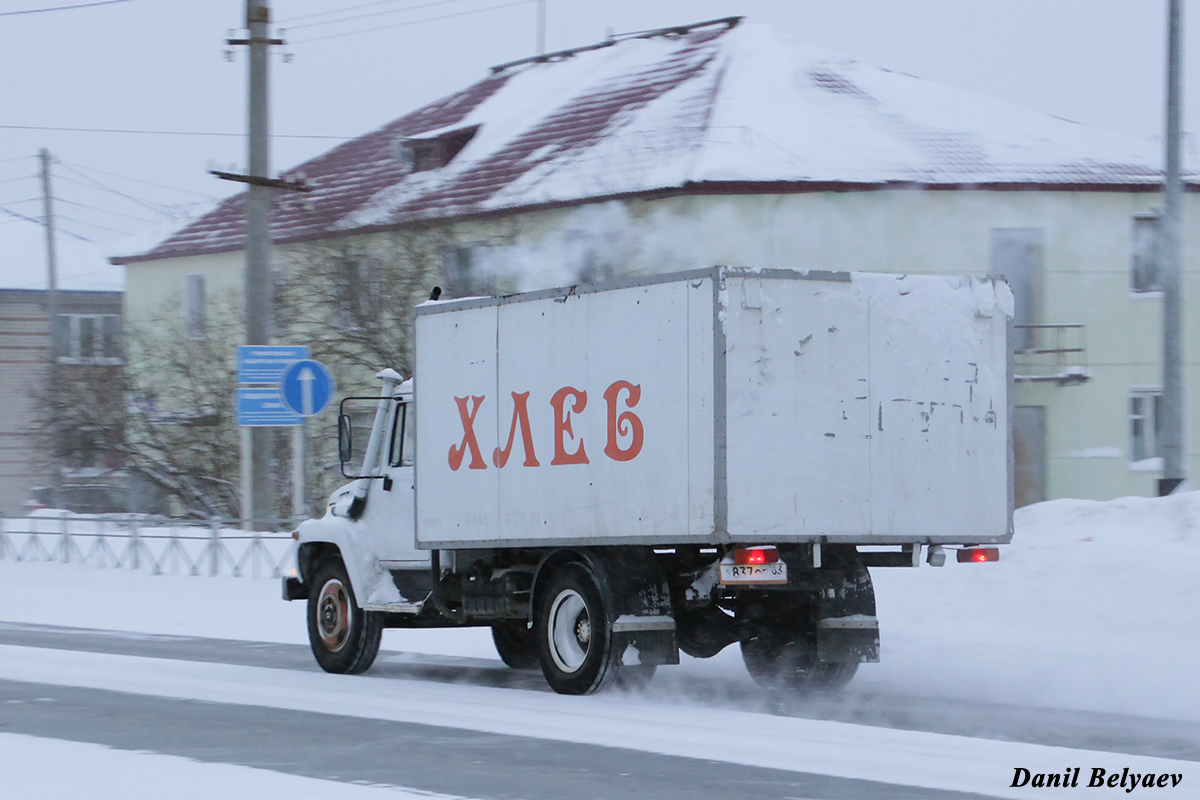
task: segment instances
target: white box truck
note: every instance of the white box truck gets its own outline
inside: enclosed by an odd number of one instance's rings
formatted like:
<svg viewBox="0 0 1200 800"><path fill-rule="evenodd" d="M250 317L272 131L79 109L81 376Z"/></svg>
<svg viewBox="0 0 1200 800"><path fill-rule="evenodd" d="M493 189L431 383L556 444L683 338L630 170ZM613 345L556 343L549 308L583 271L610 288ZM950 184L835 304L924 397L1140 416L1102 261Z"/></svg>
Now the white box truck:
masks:
<svg viewBox="0 0 1200 800"><path fill-rule="evenodd" d="M1011 359L1007 341L1013 298L1006 284L978 278L719 268L507 296L424 303L415 310L415 379L384 369L370 437L353 482L333 494L323 517L300 524L297 574L284 577L284 598L307 600L310 640L318 663L329 672L362 672L373 662L384 627L490 626L501 659L514 668L539 668L558 693L589 693L610 682L640 684L684 653L705 658L736 642L751 675L764 686L798 688L840 686L865 662L879 660L879 633L869 567L940 566L950 545L961 560L992 561L1012 534ZM350 418L338 418L343 468L352 459Z"/></svg>

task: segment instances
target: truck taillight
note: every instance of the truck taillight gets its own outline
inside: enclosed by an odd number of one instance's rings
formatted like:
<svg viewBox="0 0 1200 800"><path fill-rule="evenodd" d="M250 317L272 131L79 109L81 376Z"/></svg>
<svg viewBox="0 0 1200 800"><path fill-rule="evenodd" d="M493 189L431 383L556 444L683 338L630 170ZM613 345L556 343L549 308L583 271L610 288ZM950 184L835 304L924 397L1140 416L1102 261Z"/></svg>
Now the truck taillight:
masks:
<svg viewBox="0 0 1200 800"><path fill-rule="evenodd" d="M741 565L754 565L771 563L775 563L779 561L779 557L778 550L773 546L766 547L744 548L735 549L734 554L734 563Z"/></svg>
<svg viewBox="0 0 1200 800"><path fill-rule="evenodd" d="M999 548L981 548L962 548L957 551L957 561L960 563L973 563L994 562L999 560Z"/></svg>

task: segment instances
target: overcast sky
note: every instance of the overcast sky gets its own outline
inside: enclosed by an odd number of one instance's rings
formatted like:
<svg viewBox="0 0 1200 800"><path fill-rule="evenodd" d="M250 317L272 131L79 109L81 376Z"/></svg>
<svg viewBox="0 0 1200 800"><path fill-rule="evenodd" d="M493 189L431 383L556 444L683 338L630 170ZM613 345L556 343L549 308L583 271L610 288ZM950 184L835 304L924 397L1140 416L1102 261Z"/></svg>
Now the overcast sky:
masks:
<svg viewBox="0 0 1200 800"><path fill-rule="evenodd" d="M16 215L41 218L37 152L47 147L58 161L53 173L64 272L78 275L72 285L94 289L119 284L121 275L95 255L135 233L150 246L160 226L188 205L233 193L239 188L207 175L210 166L245 165L245 53L226 61L224 38L244 23L244 0L130 0L74 10L16 13L98 0L3 0L0 9L0 161L0 286L36 287L45 268L41 227ZM602 41L608 29L621 33L739 14L772 25L798 39L870 63L1016 103L1078 122L1141 137L1161 135L1166 0L613 0L546 0L546 48L556 50ZM284 169L484 77L490 66L535 53L537 0L274 0L272 14L288 43L272 61L273 169ZM1185 128L1195 131L1200 123L1200 19L1191 17L1198 4L1185 2L1185 49L1197 56L1185 62ZM183 135L21 129L15 126L178 132Z"/></svg>

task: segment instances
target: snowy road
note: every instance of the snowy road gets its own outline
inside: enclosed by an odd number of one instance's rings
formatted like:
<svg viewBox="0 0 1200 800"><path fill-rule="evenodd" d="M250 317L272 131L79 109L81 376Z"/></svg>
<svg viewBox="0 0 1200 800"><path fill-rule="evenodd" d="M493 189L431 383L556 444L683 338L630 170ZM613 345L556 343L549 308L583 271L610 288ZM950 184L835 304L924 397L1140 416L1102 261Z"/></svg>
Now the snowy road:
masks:
<svg viewBox="0 0 1200 800"><path fill-rule="evenodd" d="M6 705L7 728L42 737L91 741L126 750L150 750L202 760L238 764L316 778L402 786L457 796L487 798L593 798L597 797L694 798L745 798L748 792L762 798L898 798L902 797L965 798L973 795L901 787L778 770L736 767L714 762L662 756L635 751L481 733L467 730L246 706L203 703L74 688L0 681L0 702Z"/></svg>
<svg viewBox="0 0 1200 800"><path fill-rule="evenodd" d="M681 675L665 666L651 684L636 696L657 703L699 705L784 716L953 735L1177 759L1200 762L1200 723L1110 714L912 696L851 685L836 694L805 698L767 694L756 686L731 686L724 676ZM283 669L320 673L307 645L121 632L0 621L0 644ZM383 651L369 676L376 677L549 692L540 673L509 670L496 659Z"/></svg>
<svg viewBox="0 0 1200 800"><path fill-rule="evenodd" d="M1200 778L1200 724L1089 714L980 706L936 707L927 700L846 695L818 701L775 703L760 696L701 697L716 688L692 684L693 697L681 697L667 670L643 693L571 699L550 694L538 674L509 671L490 659L405 653L385 653L369 677L328 676L318 671L304 645L113 632L0 622L0 733L85 742L343 782L368 782L460 797L503 798L677 797L848 798L1022 796L1030 790L1009 788L1015 766L1049 773L1080 765L1085 775L1095 765Z"/></svg>
<svg viewBox="0 0 1200 800"><path fill-rule="evenodd" d="M1018 511L1018 534L997 565L874 571L882 633L882 663L865 665L852 683L838 695L805 701L770 695L752 684L735 646L710 659L663 668L644 692L575 698L552 695L538 673L516 673L501 665L486 630L385 630L381 658L366 676L329 676L317 670L306 643L303 603L283 603L277 581L176 576L86 565L0 561L0 793L5 799L83 797L93 800L260 798L462 798L834 798L988 796L1129 797L1128 787L1086 789L1093 771L1182 776L1179 786L1156 792L1141 782L1133 796L1200 797L1200 698L1193 666L1200 661L1200 584L1193 573L1200 554L1200 491L1159 499L1127 498L1107 503L1058 500ZM1080 768L1080 791L1011 786L1017 768L1054 775Z"/></svg>

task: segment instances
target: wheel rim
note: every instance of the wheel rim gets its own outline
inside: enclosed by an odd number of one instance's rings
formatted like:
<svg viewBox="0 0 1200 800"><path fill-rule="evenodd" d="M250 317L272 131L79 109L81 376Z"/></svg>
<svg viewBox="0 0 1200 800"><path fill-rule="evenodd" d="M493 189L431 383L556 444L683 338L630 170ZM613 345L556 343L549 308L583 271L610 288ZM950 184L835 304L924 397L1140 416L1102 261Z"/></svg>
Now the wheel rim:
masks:
<svg viewBox="0 0 1200 800"><path fill-rule="evenodd" d="M336 578L327 581L323 586L319 596L317 612L317 627L323 645L331 652L338 652L344 647L349 635L351 623L350 599L345 585Z"/></svg>
<svg viewBox="0 0 1200 800"><path fill-rule="evenodd" d="M572 589L566 589L556 597L550 611L548 628L549 650L555 665L564 673L574 673L582 667L587 657L592 641L592 625L586 602L578 592Z"/></svg>

